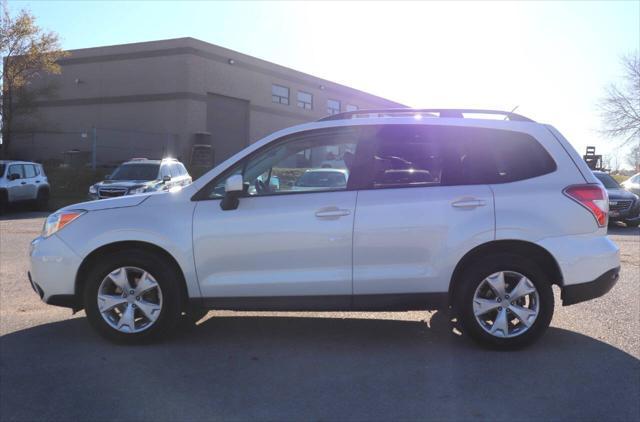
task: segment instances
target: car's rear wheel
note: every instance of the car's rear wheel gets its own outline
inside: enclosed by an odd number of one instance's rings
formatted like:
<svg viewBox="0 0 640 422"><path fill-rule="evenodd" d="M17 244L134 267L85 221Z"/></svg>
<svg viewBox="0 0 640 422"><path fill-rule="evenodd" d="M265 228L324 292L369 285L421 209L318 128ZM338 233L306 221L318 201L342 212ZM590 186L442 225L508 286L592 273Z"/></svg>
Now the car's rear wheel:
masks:
<svg viewBox="0 0 640 422"><path fill-rule="evenodd" d="M125 250L105 256L89 271L84 293L85 310L89 321L94 328L107 339L118 342L135 343L153 341L166 336L174 329L181 315L181 299L180 278L175 268L155 254L137 250Z"/></svg>
<svg viewBox="0 0 640 422"><path fill-rule="evenodd" d="M627 227L634 228L639 226L640 224L640 220L636 220L630 221L631 220L626 220L625 223Z"/></svg>
<svg viewBox="0 0 640 422"><path fill-rule="evenodd" d="M518 255L500 254L477 260L464 271L462 277L458 282L464 283L455 302L463 330L482 345L497 349L517 349L530 344L542 335L551 322L554 309L554 298L552 288L547 275L534 261Z"/></svg>

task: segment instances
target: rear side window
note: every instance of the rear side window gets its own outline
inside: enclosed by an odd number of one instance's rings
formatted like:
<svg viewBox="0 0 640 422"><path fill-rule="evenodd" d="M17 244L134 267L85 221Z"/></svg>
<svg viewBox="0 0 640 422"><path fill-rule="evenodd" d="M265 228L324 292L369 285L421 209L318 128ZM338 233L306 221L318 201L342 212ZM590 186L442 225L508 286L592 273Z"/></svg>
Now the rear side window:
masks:
<svg viewBox="0 0 640 422"><path fill-rule="evenodd" d="M372 161L369 172L370 188L379 188L451 185L506 183L535 177L552 172L556 169L555 163L545 149L532 137L522 133L502 130L478 128L415 125L386 125L366 128L364 136L370 138L372 146Z"/></svg>
<svg viewBox="0 0 640 422"><path fill-rule="evenodd" d="M24 165L25 175L26 178L32 178L36 177L36 173L35 169L33 165Z"/></svg>

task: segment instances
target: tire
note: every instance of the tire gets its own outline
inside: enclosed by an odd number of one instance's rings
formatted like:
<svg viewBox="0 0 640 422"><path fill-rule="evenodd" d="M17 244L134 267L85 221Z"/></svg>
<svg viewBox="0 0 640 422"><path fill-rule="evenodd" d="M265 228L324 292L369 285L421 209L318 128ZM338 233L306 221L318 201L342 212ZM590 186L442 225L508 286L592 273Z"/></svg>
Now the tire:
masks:
<svg viewBox="0 0 640 422"><path fill-rule="evenodd" d="M464 283L458 290L454 302L464 332L481 345L492 349L503 350L512 350L524 347L534 342L545 332L551 322L554 310L554 297L549 277L535 261L519 255L504 253L482 257L474 261L464 271L458 282ZM511 293L519 294L514 288L521 282L522 291L530 292L514 301ZM502 298L496 294L500 286L500 273L505 281ZM525 317L521 319L517 317L516 312ZM501 328L506 328L507 333ZM531 292L533 286L535 292Z"/></svg>
<svg viewBox="0 0 640 422"><path fill-rule="evenodd" d="M637 221L625 221L626 226L630 228L634 228L639 226L640 224L640 220L635 220Z"/></svg>
<svg viewBox="0 0 640 422"><path fill-rule="evenodd" d="M105 338L116 343L135 344L152 342L168 337L175 328L181 316L182 310L182 277L176 268L160 256L143 250L126 249L103 256L89 271L84 288L84 306L89 323ZM118 286L124 284L123 269L127 276L129 292ZM101 300L102 312L99 306L98 292L103 298L107 297L110 301ZM141 285L144 271L151 277L144 277L144 286ZM112 304L122 302L110 308L108 304Z"/></svg>
<svg viewBox="0 0 640 422"><path fill-rule="evenodd" d="M36 209L40 211L46 211L48 208L49 196L49 190L45 188L38 190L36 201Z"/></svg>
<svg viewBox="0 0 640 422"><path fill-rule="evenodd" d="M0 190L0 214L3 214L6 210L8 206L8 196L7 191L3 189L4 190Z"/></svg>

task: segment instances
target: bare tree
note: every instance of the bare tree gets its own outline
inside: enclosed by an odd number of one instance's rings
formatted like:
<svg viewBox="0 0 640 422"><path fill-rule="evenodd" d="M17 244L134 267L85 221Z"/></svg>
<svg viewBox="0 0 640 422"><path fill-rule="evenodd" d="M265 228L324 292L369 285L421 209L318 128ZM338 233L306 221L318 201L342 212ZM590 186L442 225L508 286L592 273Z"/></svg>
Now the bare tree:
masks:
<svg viewBox="0 0 640 422"><path fill-rule="evenodd" d="M600 105L604 128L603 133L613 138L622 139L621 147L633 142L640 142L640 56L638 52L622 57L622 63L624 71L624 78L622 84L611 84L606 89L606 96L601 100Z"/></svg>
<svg viewBox="0 0 640 422"><path fill-rule="evenodd" d="M627 163L633 167L636 171L640 171L640 142L633 146L629 152L626 157L627 161Z"/></svg>
<svg viewBox="0 0 640 422"><path fill-rule="evenodd" d="M3 59L3 65L0 74L0 90L2 94L0 111L2 123L2 153L6 154L11 138L12 125L16 113L20 111L29 113L33 111L33 102L37 96L50 91L50 87L46 87L30 92L26 88L32 81L43 73L60 73L60 67L56 61L68 55L60 48L58 35L54 32L46 31L36 25L34 16L26 10L21 10L14 18L10 13L7 2L3 0L0 18L0 55Z"/></svg>

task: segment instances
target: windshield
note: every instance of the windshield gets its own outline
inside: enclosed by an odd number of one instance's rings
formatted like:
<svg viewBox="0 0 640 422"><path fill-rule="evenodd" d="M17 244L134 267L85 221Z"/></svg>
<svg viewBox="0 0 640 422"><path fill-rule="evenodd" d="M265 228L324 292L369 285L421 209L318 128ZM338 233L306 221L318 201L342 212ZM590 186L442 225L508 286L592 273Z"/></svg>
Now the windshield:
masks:
<svg viewBox="0 0 640 422"><path fill-rule="evenodd" d="M344 174L340 172L316 171L304 173L296 182L295 185L301 187L341 187L346 185L346 179Z"/></svg>
<svg viewBox="0 0 640 422"><path fill-rule="evenodd" d="M595 175L607 189L618 189L621 187L620 186L610 175L606 174L595 174Z"/></svg>
<svg viewBox="0 0 640 422"><path fill-rule="evenodd" d="M159 164L125 164L127 165L122 165L115 170L111 177L111 180L145 180L145 181L158 179Z"/></svg>

